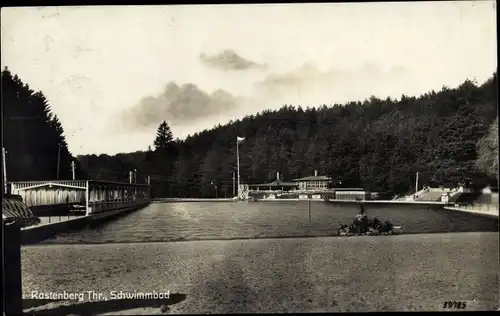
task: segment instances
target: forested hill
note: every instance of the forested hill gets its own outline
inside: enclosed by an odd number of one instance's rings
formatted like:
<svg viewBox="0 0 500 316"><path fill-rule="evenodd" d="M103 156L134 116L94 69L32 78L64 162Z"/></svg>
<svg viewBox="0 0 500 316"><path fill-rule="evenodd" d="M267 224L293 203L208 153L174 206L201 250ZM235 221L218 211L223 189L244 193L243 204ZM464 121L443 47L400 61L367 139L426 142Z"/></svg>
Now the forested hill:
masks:
<svg viewBox="0 0 500 316"><path fill-rule="evenodd" d="M361 187L372 190L402 193L414 189L415 175L419 171L420 184L456 184L469 180L477 184L485 184L494 180L496 171L488 172L487 168L478 168L478 150L487 157L480 161L491 161L491 146L478 149L477 143L485 135L497 116L497 74L480 86L468 80L455 89L443 87L438 93L433 91L418 97L403 96L398 100L372 98L363 102L353 102L343 105L323 106L317 109L285 106L276 111L268 111L198 133L182 141L174 141L167 123L163 123L159 128L154 150L114 156L100 155L79 156L80 161L92 178L127 181L128 170L137 169L139 174L138 181L144 181L143 175L153 174L152 183L156 196L214 196L215 185L219 186L219 196L232 196L233 174L236 170L236 136L247 138L240 145L241 183L260 183L274 180L278 171L283 179L291 179L313 174L314 170L342 182L342 186Z"/></svg>
<svg viewBox="0 0 500 316"><path fill-rule="evenodd" d="M86 179L86 174L80 167L78 160L69 152L62 125L57 116L53 113L45 96L40 91L35 92L16 75L12 75L6 67L2 72L1 78L2 100L2 120L3 144L6 150L7 181L53 180L57 180L59 163L59 180L72 180L72 172L71 163L75 160L76 168L76 179Z"/></svg>
<svg viewBox="0 0 500 316"><path fill-rule="evenodd" d="M117 181L128 181L128 171L137 169L139 182L144 182L146 174L151 176L155 196L214 196L216 185L220 195L232 196L233 174L236 170L236 136L246 137L240 144L241 183L255 183L273 181L278 171L284 180L310 175L317 169L320 174L330 176L343 186L363 187L372 190L402 193L414 189L415 173L419 172L420 184L456 184L470 179L477 184L497 183L498 173L497 73L480 87L468 80L455 89L444 88L438 92L430 92L417 98L403 96L398 100L372 98L361 102L307 109L285 106L276 111L268 111L198 133L182 141L175 140L166 121L159 126L153 150L111 156L81 155L76 162L76 179L90 178ZM36 92L5 68L2 72L3 139L7 154L7 177L9 181L56 179L59 159L59 179L72 179L71 163L74 159L68 149L62 125L50 108L49 102L41 92Z"/></svg>

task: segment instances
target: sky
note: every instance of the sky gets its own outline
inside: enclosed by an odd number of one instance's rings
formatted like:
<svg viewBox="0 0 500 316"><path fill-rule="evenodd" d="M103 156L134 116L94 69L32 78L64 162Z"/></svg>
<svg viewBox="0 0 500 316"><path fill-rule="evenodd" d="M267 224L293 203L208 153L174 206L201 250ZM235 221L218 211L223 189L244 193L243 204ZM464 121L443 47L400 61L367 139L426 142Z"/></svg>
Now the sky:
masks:
<svg viewBox="0 0 500 316"><path fill-rule="evenodd" d="M190 134L267 109L276 109L285 104L300 105L304 107L363 100L373 95L381 98L420 94L446 86L455 87L467 79L475 80L480 84L487 80L497 68L496 1L444 2L373 3L206 5L46 7L1 8L1 67L6 66L32 88L43 92L62 123L70 151L74 154L111 154L144 150L153 143L157 127L165 119L171 126L174 136L182 139Z"/></svg>

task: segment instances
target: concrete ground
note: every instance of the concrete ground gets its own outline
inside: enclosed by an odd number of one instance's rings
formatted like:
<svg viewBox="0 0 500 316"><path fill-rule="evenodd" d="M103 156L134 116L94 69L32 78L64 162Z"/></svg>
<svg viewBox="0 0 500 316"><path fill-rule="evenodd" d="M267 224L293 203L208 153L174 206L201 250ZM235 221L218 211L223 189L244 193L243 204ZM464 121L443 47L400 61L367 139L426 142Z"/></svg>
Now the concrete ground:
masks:
<svg viewBox="0 0 500 316"><path fill-rule="evenodd" d="M496 310L499 305L499 234L475 232L389 236L333 237L206 241L82 245L40 245L23 247L22 256L24 307L25 312L55 314L133 314L278 312L419 311L425 310L446 311L443 307L445 301L467 302L465 310ZM105 295L98 301L87 298L82 302L34 299L30 296L32 291L59 293L83 293L91 291ZM170 300L110 300L110 291L170 292Z"/></svg>

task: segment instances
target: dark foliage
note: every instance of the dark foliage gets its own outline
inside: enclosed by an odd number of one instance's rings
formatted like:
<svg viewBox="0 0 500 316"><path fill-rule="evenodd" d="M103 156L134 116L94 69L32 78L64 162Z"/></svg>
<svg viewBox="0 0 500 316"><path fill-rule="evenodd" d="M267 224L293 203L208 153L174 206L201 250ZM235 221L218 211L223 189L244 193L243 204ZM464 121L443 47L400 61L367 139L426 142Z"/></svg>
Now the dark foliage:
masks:
<svg viewBox="0 0 500 316"><path fill-rule="evenodd" d="M71 162L75 161L76 179L85 179L87 176L76 159L70 153L67 146L62 125L57 116L53 114L48 101L42 92L35 92L16 75L12 75L6 67L2 72L1 82L2 92L2 103L3 113L2 122L3 140L6 151L7 171L7 181L52 180L57 179L58 155L60 159L59 170L59 180L72 180L72 171Z"/></svg>
<svg viewBox="0 0 500 316"><path fill-rule="evenodd" d="M387 220L383 223L376 217L372 220L362 211L356 217L350 225L343 224L338 231L338 234L342 236L365 235L379 235L394 234L393 230L394 226L391 222Z"/></svg>
<svg viewBox="0 0 500 316"><path fill-rule="evenodd" d="M498 147L498 116L490 127L487 134L477 142L478 158L476 161L476 167L480 170L484 171L487 175L498 180L499 180L499 171L498 158L499 154Z"/></svg>

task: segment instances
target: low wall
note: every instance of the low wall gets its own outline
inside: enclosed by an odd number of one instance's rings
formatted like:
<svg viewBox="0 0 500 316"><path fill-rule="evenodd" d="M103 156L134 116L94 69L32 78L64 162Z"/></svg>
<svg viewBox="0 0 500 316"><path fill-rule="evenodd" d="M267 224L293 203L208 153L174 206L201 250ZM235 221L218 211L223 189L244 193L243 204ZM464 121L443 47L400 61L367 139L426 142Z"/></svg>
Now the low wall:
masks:
<svg viewBox="0 0 500 316"><path fill-rule="evenodd" d="M74 219L30 227L21 231L21 243L24 245L37 243L54 236L59 233L82 229L90 225L109 220L118 216L124 215L131 212L142 208L148 205L149 202L135 205L123 209L102 213L92 214L88 216L82 216Z"/></svg>
<svg viewBox="0 0 500 316"><path fill-rule="evenodd" d="M88 220L87 216L83 216L78 218L69 220L46 224L39 225L27 228L21 231L21 244L31 244L36 243L51 237L59 233L84 228L88 224Z"/></svg>
<svg viewBox="0 0 500 316"><path fill-rule="evenodd" d="M326 202L331 203L340 203L338 204L347 203L359 203L361 202L365 204L377 204L404 205L446 205L448 204L443 202L425 201L417 201L395 200L365 200L361 201L349 200L344 200L330 199Z"/></svg>
<svg viewBox="0 0 500 316"><path fill-rule="evenodd" d="M151 201L157 203L176 202L231 202L236 201L235 199L231 198L156 198L158 199L154 199Z"/></svg>
<svg viewBox="0 0 500 316"><path fill-rule="evenodd" d="M492 207L490 208L479 208L481 207L476 208L464 206L465 207L445 207L443 208L447 211L460 212L482 216L493 217L498 218L499 216L499 210L497 205L492 205Z"/></svg>
<svg viewBox="0 0 500 316"><path fill-rule="evenodd" d="M285 200L289 201L294 200L320 199L321 200L334 197L335 193L334 192L314 191L302 192L298 191L290 192L279 193L275 192L274 193L262 191L254 191L249 193L249 198L259 200Z"/></svg>
<svg viewBox="0 0 500 316"><path fill-rule="evenodd" d="M77 204L75 203L71 204L65 204L47 205L31 206L30 209L35 216L40 216L38 217L47 216L62 216L70 214L74 204Z"/></svg>
<svg viewBox="0 0 500 316"><path fill-rule="evenodd" d="M316 202L324 202L324 199L318 198L314 199L312 198L308 199L290 198L277 198L275 199L263 199L249 200L249 202L288 202L292 201L299 202L309 202L307 201Z"/></svg>

